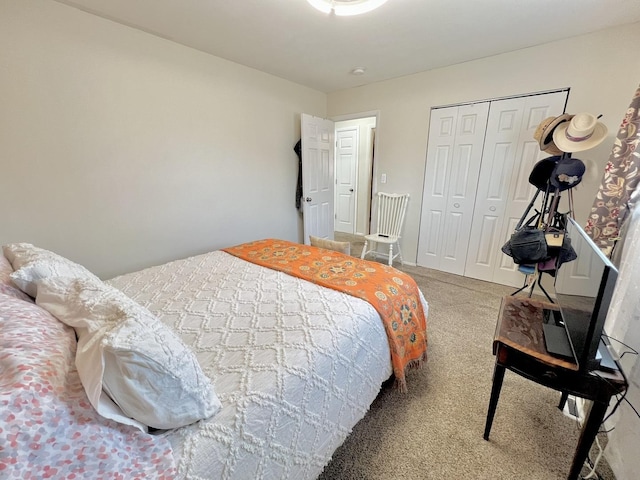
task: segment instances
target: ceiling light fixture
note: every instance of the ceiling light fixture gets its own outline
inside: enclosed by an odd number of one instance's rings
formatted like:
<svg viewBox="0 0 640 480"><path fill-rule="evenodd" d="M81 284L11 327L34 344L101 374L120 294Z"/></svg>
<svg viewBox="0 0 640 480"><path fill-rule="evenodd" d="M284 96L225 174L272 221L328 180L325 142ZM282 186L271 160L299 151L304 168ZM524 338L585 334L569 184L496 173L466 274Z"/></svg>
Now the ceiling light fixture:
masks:
<svg viewBox="0 0 640 480"><path fill-rule="evenodd" d="M348 16L366 13L375 9L384 4L388 0L307 0L313 7L327 14L334 12L336 16Z"/></svg>
<svg viewBox="0 0 640 480"><path fill-rule="evenodd" d="M353 75L359 76L364 74L366 69L363 67L357 67L353 69L352 69L350 73Z"/></svg>

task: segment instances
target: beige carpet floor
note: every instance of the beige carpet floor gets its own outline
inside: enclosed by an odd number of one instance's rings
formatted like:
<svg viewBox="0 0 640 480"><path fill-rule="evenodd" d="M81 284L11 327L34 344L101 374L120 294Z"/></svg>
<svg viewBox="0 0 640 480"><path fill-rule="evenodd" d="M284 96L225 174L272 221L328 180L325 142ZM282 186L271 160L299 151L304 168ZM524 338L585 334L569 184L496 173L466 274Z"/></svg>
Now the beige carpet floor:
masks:
<svg viewBox="0 0 640 480"><path fill-rule="evenodd" d="M495 359L492 354L492 341L501 298L513 292L512 288L423 268L399 267L416 280L430 306L428 320L428 361L422 369L413 371L408 376L409 393L403 395L386 383L364 419L359 422L345 442L335 453L319 479L407 480L412 479L509 479L550 480L566 478L579 434L578 424L558 410L559 393L529 381L511 372L506 373L502 391L489 441L482 439ZM615 478L604 461L597 469L601 479L611 480ZM352 255L358 256L362 245L355 240L352 244Z"/></svg>

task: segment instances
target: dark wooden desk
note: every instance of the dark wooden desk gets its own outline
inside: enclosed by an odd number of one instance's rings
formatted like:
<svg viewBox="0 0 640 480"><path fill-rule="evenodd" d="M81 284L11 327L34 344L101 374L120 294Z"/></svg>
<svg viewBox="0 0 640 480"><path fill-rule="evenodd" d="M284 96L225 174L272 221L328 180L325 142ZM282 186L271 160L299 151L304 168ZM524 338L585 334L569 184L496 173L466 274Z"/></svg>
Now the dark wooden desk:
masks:
<svg viewBox="0 0 640 480"><path fill-rule="evenodd" d="M510 370L530 380L562 392L559 408L563 408L569 394L593 401L582 429L569 474L567 480L577 480L586 458L602 422L612 396L625 390L626 382L621 373L604 371L580 372L576 364L550 355L545 348L543 333L543 309L558 309L557 305L525 297L516 297L508 296L503 299L493 344L493 352L496 358L491 394L485 426L484 439L488 440L498 401L506 369Z"/></svg>

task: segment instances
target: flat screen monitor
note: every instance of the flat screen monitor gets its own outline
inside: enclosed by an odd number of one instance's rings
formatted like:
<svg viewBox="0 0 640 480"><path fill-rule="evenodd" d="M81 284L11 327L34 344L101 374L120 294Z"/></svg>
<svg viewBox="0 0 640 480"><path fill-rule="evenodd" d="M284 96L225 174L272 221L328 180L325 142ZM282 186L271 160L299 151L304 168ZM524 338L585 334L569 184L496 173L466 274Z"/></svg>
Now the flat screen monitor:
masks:
<svg viewBox="0 0 640 480"><path fill-rule="evenodd" d="M598 350L602 333L618 274L617 269L579 225L569 217L566 229L578 259L562 264L556 273L555 286L556 299L560 307L563 325L567 335L575 361L578 365L579 370L592 370L600 366Z"/></svg>

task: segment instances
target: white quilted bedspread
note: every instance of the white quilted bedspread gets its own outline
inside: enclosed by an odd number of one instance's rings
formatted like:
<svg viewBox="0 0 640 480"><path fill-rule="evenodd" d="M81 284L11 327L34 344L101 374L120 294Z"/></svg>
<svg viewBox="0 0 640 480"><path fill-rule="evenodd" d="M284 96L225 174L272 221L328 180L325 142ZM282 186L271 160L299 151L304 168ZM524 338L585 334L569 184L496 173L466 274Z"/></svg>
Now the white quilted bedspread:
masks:
<svg viewBox="0 0 640 480"><path fill-rule="evenodd" d="M148 308L177 332L194 351L204 371L213 381L222 405L221 411L213 418L167 433L173 447L180 477L192 479L315 479L354 426L365 414L380 389L381 383L391 375L390 354L384 328L377 312L365 301L288 275L248 263L221 251L216 251L118 277L108 282Z"/></svg>

